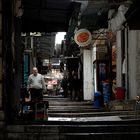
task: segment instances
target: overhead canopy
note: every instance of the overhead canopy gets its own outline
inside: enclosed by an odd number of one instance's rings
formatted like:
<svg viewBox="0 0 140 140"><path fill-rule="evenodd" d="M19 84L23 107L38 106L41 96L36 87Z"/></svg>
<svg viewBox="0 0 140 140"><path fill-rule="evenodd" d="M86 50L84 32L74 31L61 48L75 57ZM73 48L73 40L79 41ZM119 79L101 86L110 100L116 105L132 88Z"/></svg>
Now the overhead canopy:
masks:
<svg viewBox="0 0 140 140"><path fill-rule="evenodd" d="M129 29L135 30L139 30L140 28L140 1L138 0L134 0L133 4L132 4L128 10L125 15L126 19L126 21L128 24L129 25Z"/></svg>
<svg viewBox="0 0 140 140"><path fill-rule="evenodd" d="M117 9L118 6L128 0L22 0L23 12L23 16L21 17L22 21L22 27L21 31L24 32L67 32L66 37L68 41L73 37L75 32L75 28L85 28L89 30L89 31L93 31L97 30L101 28L108 28L108 11L110 8ZM52 45L52 40L50 46L49 41L46 42L48 43L42 45L42 41L40 45L41 46L36 47L38 48L38 52L42 57L46 57L48 55L43 53L45 52L49 53L49 48L54 47L54 45ZM77 48L75 44L70 45L75 46L76 50L70 49L69 48L68 53L67 55L69 56L78 52ZM79 13L81 11L81 17ZM77 22L80 21L80 24Z"/></svg>
<svg viewBox="0 0 140 140"><path fill-rule="evenodd" d="M107 2L109 1L104 0L98 1L100 0L89 0L88 4L86 8L83 12L81 16L81 21L80 28L86 28L90 30L97 30L101 28L107 28L108 26L108 11L110 7L109 3Z"/></svg>
<svg viewBox="0 0 140 140"><path fill-rule="evenodd" d="M128 0L88 0L88 4L86 8L84 10L81 16L81 23L79 27L80 28L86 28L91 31L93 31L103 28L108 28L108 13L109 9L113 9L115 10L116 8L116 11L121 4L126 4Z"/></svg>
<svg viewBox="0 0 140 140"><path fill-rule="evenodd" d="M108 10L112 7L114 8L118 6L125 1L123 0L22 0L23 9L22 24L22 31L25 32L59 32L64 31L62 32L67 32L70 24L70 19L74 17L73 21L76 22L77 19L76 16L78 16L77 9L81 9L82 13L81 18L81 23L79 27L80 28L87 28L90 30L97 30L101 28L107 28L108 24ZM77 24L78 23L75 23L74 27ZM82 12L82 8L84 9ZM73 27L69 27L72 28L74 28Z"/></svg>
<svg viewBox="0 0 140 140"><path fill-rule="evenodd" d="M67 32L69 25L69 21L73 12L76 7L76 5L79 6L76 2L72 2L71 0L22 0L23 9L22 24L22 31L25 32L59 32L63 31Z"/></svg>

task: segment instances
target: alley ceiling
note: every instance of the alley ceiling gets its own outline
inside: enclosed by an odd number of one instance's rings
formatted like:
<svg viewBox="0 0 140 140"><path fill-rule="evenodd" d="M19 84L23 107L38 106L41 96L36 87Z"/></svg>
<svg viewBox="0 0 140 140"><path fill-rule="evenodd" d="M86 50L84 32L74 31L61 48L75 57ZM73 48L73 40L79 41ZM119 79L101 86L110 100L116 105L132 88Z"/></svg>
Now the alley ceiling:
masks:
<svg viewBox="0 0 140 140"><path fill-rule="evenodd" d="M80 6L80 4L75 2L73 2L70 0L22 0L23 9L22 24L22 31L25 32L32 32L36 31L43 32L54 32L67 31L69 26L69 21L74 10L77 6Z"/></svg>
<svg viewBox="0 0 140 140"><path fill-rule="evenodd" d="M100 28L107 28L108 24L108 12L109 8L115 8L121 4L129 0L22 0L23 11L22 22L22 31L25 32L38 32L36 31L43 32L58 32L63 31L67 32L69 27L70 20L76 10L74 9L79 9L79 7L82 9L78 12L81 12L81 22L79 28L87 28L90 30L96 30Z"/></svg>
<svg viewBox="0 0 140 140"><path fill-rule="evenodd" d="M67 32L69 37L73 36L75 28L80 21L80 23L77 28L86 28L90 30L91 31L97 30L101 28L108 28L108 11L110 8L117 9L119 6L121 4L128 0L22 0L23 13L22 18L22 32ZM39 49L41 53L41 54L45 54L45 58L47 56L43 48L47 49L51 46L53 47L51 44L52 40L51 42L48 41L45 46L41 44L40 45ZM47 53L50 51L48 49ZM73 51L72 49L69 50Z"/></svg>
<svg viewBox="0 0 140 140"><path fill-rule="evenodd" d="M117 10L120 5L122 4L129 5L134 0L88 0L88 3L86 7L83 11L81 15L81 23L79 27L80 28L87 28L92 31L99 30L97 29L104 28L108 28L108 13L109 9L113 9Z"/></svg>
<svg viewBox="0 0 140 140"><path fill-rule="evenodd" d="M140 30L140 13L139 15L140 11L140 0L135 0L128 10L125 15L127 22L129 26L130 31L131 29L134 30Z"/></svg>

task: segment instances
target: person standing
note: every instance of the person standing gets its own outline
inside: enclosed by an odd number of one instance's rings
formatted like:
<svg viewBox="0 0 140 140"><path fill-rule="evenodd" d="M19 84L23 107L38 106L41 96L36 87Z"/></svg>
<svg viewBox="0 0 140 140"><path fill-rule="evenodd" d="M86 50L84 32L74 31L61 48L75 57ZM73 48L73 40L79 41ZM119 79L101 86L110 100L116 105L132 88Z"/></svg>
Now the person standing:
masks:
<svg viewBox="0 0 140 140"><path fill-rule="evenodd" d="M68 96L68 92L67 89L68 91L68 87L67 83L68 83L66 75L65 74L61 82L61 86L63 89L64 93L64 97L67 97Z"/></svg>
<svg viewBox="0 0 140 140"><path fill-rule="evenodd" d="M78 101L79 99L78 100L79 96L80 88L80 84L77 74L74 74L72 79L71 82L72 95L72 99L71 97L72 101Z"/></svg>
<svg viewBox="0 0 140 140"><path fill-rule="evenodd" d="M39 72L38 74L38 70L37 67L33 67L32 72L28 78L27 85L27 89L29 92L31 96L31 101L38 101L43 100L43 91L47 90L46 89L46 87L43 75L42 76Z"/></svg>

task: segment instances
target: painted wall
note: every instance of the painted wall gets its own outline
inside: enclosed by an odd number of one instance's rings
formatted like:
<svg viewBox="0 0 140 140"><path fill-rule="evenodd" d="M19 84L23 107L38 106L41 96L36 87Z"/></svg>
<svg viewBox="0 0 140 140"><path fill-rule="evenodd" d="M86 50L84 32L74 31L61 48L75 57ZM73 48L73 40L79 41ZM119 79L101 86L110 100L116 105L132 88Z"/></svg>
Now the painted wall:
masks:
<svg viewBox="0 0 140 140"><path fill-rule="evenodd" d="M2 4L2 0L0 0L0 131L1 129L0 135L0 139L4 139L4 135L3 134L5 130L4 127L5 129L5 114L3 108L3 99L2 101L3 97L3 55L1 54L3 54L2 50L3 44L2 45L3 40L2 35L2 27L3 29L2 25L3 13Z"/></svg>
<svg viewBox="0 0 140 140"><path fill-rule="evenodd" d="M135 95L140 95L140 44L139 46L140 42L140 30L135 31L133 30L129 30L128 39L129 42L127 43L129 44L128 49L128 66L129 82L129 98L131 99L133 99L137 96Z"/></svg>
<svg viewBox="0 0 140 140"><path fill-rule="evenodd" d="M0 0L0 108L2 108L2 70L3 72L2 68L3 70L2 63L2 8L1 4L2 6L2 1Z"/></svg>
<svg viewBox="0 0 140 140"><path fill-rule="evenodd" d="M0 108L2 108L2 70L3 72L2 67L2 11L1 0L0 1Z"/></svg>

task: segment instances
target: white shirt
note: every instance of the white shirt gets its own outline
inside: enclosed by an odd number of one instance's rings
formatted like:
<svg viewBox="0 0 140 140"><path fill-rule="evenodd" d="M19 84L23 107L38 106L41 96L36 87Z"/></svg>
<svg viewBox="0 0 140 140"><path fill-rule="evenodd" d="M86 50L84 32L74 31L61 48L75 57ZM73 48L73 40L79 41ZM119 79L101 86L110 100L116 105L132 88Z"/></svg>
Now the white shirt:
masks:
<svg viewBox="0 0 140 140"><path fill-rule="evenodd" d="M45 84L44 77L42 75L38 73L39 74L35 75L31 74L28 79L27 88L27 89L32 88L37 89L41 89L46 90L46 85Z"/></svg>

